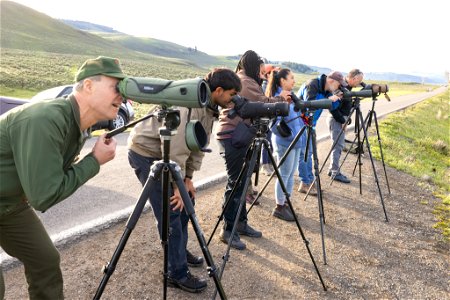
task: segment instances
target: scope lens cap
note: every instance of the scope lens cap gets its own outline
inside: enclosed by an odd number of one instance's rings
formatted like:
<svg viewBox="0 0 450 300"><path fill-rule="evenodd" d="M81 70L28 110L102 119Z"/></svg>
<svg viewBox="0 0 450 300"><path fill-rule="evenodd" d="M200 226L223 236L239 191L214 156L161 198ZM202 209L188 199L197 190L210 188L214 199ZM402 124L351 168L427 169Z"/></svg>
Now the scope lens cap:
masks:
<svg viewBox="0 0 450 300"><path fill-rule="evenodd" d="M186 129L185 140L186 144L189 149L190 150L196 152L200 151L206 146L207 142L207 134L205 130L200 121L196 120L192 120L186 124Z"/></svg>
<svg viewBox="0 0 450 300"><path fill-rule="evenodd" d="M284 119L281 119L277 126L276 125L277 130L281 136L286 138L287 137L291 136L292 132L291 128L288 126Z"/></svg>

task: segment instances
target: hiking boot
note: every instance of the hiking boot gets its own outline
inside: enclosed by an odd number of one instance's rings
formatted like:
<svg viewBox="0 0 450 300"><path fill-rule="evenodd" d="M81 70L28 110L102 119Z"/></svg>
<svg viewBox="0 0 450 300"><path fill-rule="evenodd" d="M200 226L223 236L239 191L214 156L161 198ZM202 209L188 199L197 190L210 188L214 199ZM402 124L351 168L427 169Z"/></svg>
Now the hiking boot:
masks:
<svg viewBox="0 0 450 300"><path fill-rule="evenodd" d="M205 279L201 279L193 275L188 271L185 277L184 277L180 279L174 279L170 277L167 278L168 285L174 287L193 293L197 293L202 291L206 289L207 285L207 281Z"/></svg>
<svg viewBox="0 0 450 300"><path fill-rule="evenodd" d="M193 267L201 267L203 264L203 257L199 256L196 256L191 253L186 249L187 262L188 266Z"/></svg>
<svg viewBox="0 0 450 300"><path fill-rule="evenodd" d="M254 229L246 222L239 222L237 225L237 232L242 235L246 235L246 236L258 238L262 237L262 233L261 232Z"/></svg>
<svg viewBox="0 0 450 300"><path fill-rule="evenodd" d="M243 243L240 239L239 235L236 232L233 238L232 237L231 247L232 247L238 250L244 250L246 247L245 243ZM219 235L221 241L225 243L226 244L228 244L231 236L231 231L222 229Z"/></svg>
<svg viewBox="0 0 450 300"><path fill-rule="evenodd" d="M290 208L286 203L284 206L277 205L277 207L273 209L272 214L273 216L286 221L290 222L295 221L294 217Z"/></svg>
<svg viewBox="0 0 450 300"><path fill-rule="evenodd" d="M305 194L307 193L310 186L311 185L314 184L314 185L311 189L309 193L309 195L315 196L316 194L317 196L317 189L315 184L313 183L309 184L304 184L302 181L301 184L299 186L298 191Z"/></svg>
<svg viewBox="0 0 450 300"><path fill-rule="evenodd" d="M336 174L333 178L336 181L344 183L349 183L351 182L346 176L341 173Z"/></svg>

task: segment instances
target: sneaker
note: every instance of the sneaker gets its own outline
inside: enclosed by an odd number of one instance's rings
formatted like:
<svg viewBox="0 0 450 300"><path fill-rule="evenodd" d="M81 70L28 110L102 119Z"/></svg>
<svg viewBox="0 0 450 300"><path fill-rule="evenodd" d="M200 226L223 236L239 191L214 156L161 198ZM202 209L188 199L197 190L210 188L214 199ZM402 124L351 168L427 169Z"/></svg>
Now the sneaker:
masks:
<svg viewBox="0 0 450 300"><path fill-rule="evenodd" d="M238 250L244 250L246 247L245 243L242 242L238 234L235 234L233 238L230 246ZM231 231L222 229L219 235L220 239L223 243L228 244L231 236Z"/></svg>
<svg viewBox="0 0 450 300"><path fill-rule="evenodd" d="M196 256L191 253L186 249L187 262L188 266L193 267L201 267L203 264L203 257L199 256Z"/></svg>
<svg viewBox="0 0 450 300"><path fill-rule="evenodd" d="M166 278L168 279L168 285L174 287L193 293L197 293L202 291L206 289L207 285L207 281L205 279L201 279L193 275L188 271L186 276L180 279L174 279L170 277Z"/></svg>
<svg viewBox="0 0 450 300"><path fill-rule="evenodd" d="M246 235L246 236L258 238L262 237L262 232L258 231L254 229L246 222L238 222L237 227L237 232L242 235Z"/></svg>
<svg viewBox="0 0 450 300"><path fill-rule="evenodd" d="M273 209L272 214L273 216L286 221L290 222L295 221L294 217L291 211L291 210L287 204L286 203L283 207L279 208L279 206Z"/></svg>
<svg viewBox="0 0 450 300"><path fill-rule="evenodd" d="M308 185L309 184L304 184L302 181L300 185L299 184L298 192L306 194L308 192L309 188L312 183ZM309 195L315 196L316 194L317 196L317 189L315 183L314 185L311 189L309 193Z"/></svg>
<svg viewBox="0 0 450 300"><path fill-rule="evenodd" d="M344 183L349 183L351 182L346 176L341 173L339 173L335 175L333 179L336 181Z"/></svg>
<svg viewBox="0 0 450 300"><path fill-rule="evenodd" d="M270 176L274 171L274 170L271 164L262 164L261 166L262 174L263 172L266 176Z"/></svg>

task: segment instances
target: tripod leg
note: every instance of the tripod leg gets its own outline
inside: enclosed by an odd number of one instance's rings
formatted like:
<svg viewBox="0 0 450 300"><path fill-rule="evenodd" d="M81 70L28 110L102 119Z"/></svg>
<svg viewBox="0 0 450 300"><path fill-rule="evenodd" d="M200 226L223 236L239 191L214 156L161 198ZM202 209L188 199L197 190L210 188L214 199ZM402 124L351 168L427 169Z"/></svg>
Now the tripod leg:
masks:
<svg viewBox="0 0 450 300"><path fill-rule="evenodd" d="M318 165L319 165L318 158L317 150L316 139L315 129L311 128L312 144L313 155L315 175L317 188L317 195L319 210L320 227L321 233L322 242L322 246L324 262L325 266L327 263L326 257L325 242L324 233L325 215L324 213L323 202L321 184Z"/></svg>
<svg viewBox="0 0 450 300"><path fill-rule="evenodd" d="M281 158L277 166L278 169L284 162L289 154L291 150L296 144L306 129L305 125L296 135L286 151L286 152ZM259 192L252 204L249 208L247 212L248 214L252 208L254 203L256 203L263 193L267 187L269 183L274 176L276 172L272 172L272 173L266 181L263 187L262 188ZM268 145L268 142L267 144L265 143L267 151L272 151Z"/></svg>
<svg viewBox="0 0 450 300"><path fill-rule="evenodd" d="M355 126L356 137L352 144L353 145L356 139L358 141L357 144L357 160L354 167L352 175L354 176L355 174L356 168L358 165L359 171L359 188L361 196L362 194L362 151L364 146L363 145L365 137L365 135L363 137L363 142L361 142L360 134L362 129L364 133L366 132L365 126L366 120L368 123L368 121L370 117L370 111L369 113L363 121L362 116L362 114L359 107L359 103L356 109Z"/></svg>
<svg viewBox="0 0 450 300"><path fill-rule="evenodd" d="M219 278L221 279L228 260L231 247L235 234L237 230L237 225L239 221L240 215L244 207L246 202L245 197L245 192L249 185L254 168L256 164L257 157L258 152L261 152L261 144L258 139L254 139L252 145L249 149L250 152L246 152L251 156L249 163L245 162L241 170L240 174L244 173L246 175L244 179L243 187L243 191L240 197L238 207L234 217L234 221L231 232L226 251L223 257L223 261L220 270L219 274ZM238 186L242 185L241 181L236 181L233 190ZM234 201L234 198L230 197L230 201ZM215 298L216 294L215 292L213 299Z"/></svg>
<svg viewBox="0 0 450 300"><path fill-rule="evenodd" d="M363 126L364 133L364 137L367 144L367 147L374 175L375 181L376 182L382 206L385 217L385 221L387 222L389 221L388 218L385 207L383 197L381 191L377 174L375 167L375 166L371 152L370 146L367 134L366 128ZM363 121L362 116L360 113L360 120Z"/></svg>
<svg viewBox="0 0 450 300"><path fill-rule="evenodd" d="M222 209L221 215L219 217L209 239L208 240L207 245L209 245L220 223L223 219L226 211L233 200L234 196L236 193L238 187L237 183L241 182L242 178L246 175L246 171L247 161L244 161L244 163L236 180L234 183L231 191L226 199ZM255 147L254 142L248 149L246 153L246 157L248 157L252 155L253 147Z"/></svg>
<svg viewBox="0 0 450 300"><path fill-rule="evenodd" d="M294 208L290 199L290 195L288 192L284 183L278 167L276 167L276 162L268 146L267 141L264 140L263 143L268 149L268 153L272 166L274 166L274 172L276 175L281 188L285 196L286 202L287 202L292 213L297 227L304 242L317 274L325 292L327 289L320 273L317 266L311 251L309 247L309 241L307 240L301 227L297 216L294 210ZM289 149L285 151L288 153ZM282 156L285 157L286 155Z"/></svg>
<svg viewBox="0 0 450 300"><path fill-rule="evenodd" d="M162 216L163 216L162 220L161 243L163 247L164 258L163 269L163 299L167 299L168 274L168 268L169 246L168 242L169 238L169 230L170 210L169 200L170 196L169 185L169 169L165 165L162 170L162 180L161 185L162 183L163 199Z"/></svg>
<svg viewBox="0 0 450 300"><path fill-rule="evenodd" d="M388 193L391 194L390 187L386 170L385 162L382 147L381 138L379 130L378 122L376 113L377 112L373 111L374 116L374 120L376 128L376 130L378 141L382 163L385 175L387 187L388 189Z"/></svg>
<svg viewBox="0 0 450 300"><path fill-rule="evenodd" d="M140 196L136 204L134 209L127 222L125 230L113 255L111 259L103 269L104 275L93 299L100 299L111 275L112 275L115 270L118 261L124 249L130 235L132 231L135 227L138 220L145 206L145 204L149 197L149 193L155 184L155 181L149 177L146 182L143 188Z"/></svg>
<svg viewBox="0 0 450 300"><path fill-rule="evenodd" d="M219 278L217 273L217 269L215 265L212 257L208 249L204 236L203 232L200 227L196 214L188 193L184 185L183 179L181 178L179 165L171 164L169 166L172 177L175 181L181 196L183 200L185 210L192 224L203 254L206 262L208 266L208 275L213 278L218 292L221 299L226 299L226 296Z"/></svg>

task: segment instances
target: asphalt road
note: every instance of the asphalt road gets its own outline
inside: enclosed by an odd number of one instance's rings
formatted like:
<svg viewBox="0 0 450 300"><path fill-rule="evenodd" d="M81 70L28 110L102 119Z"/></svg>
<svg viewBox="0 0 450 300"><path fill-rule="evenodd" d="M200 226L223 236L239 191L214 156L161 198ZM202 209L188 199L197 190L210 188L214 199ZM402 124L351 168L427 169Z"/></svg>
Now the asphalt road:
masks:
<svg viewBox="0 0 450 300"><path fill-rule="evenodd" d="M141 191L141 186L128 163L126 141L129 133L121 133L115 137L118 142L115 159L101 167L99 174L90 180L69 198L53 207L44 213L38 213L55 243L61 243L95 228L101 229L105 224L125 218L130 214ZM201 170L194 175L194 182L198 185L208 184L215 179L224 177L226 173L224 163L218 152L217 142L213 139L209 147L213 151L205 156ZM442 87L431 92L402 96L394 98L389 103L382 95L375 103L375 110L379 119L387 114L407 107L444 91L446 87ZM325 122L327 113L325 110L316 127L318 141L328 138L328 130ZM92 138L87 141L81 153L81 157L90 152L97 138ZM364 117L372 106L373 101L367 99L361 103L361 110ZM4 253L0 248L0 258L7 259Z"/></svg>

